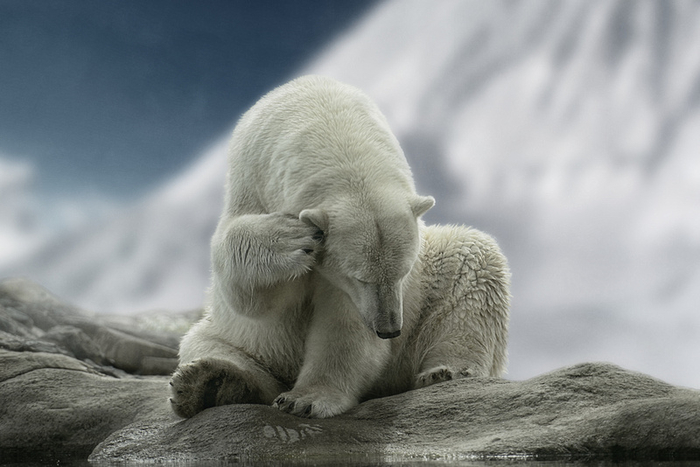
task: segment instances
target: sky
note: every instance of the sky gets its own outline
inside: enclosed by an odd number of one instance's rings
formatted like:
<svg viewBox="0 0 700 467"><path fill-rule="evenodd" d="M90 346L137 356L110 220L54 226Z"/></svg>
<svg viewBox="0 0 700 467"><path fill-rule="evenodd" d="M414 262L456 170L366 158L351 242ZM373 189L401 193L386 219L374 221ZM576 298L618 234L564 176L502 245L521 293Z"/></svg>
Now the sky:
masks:
<svg viewBox="0 0 700 467"><path fill-rule="evenodd" d="M376 101L404 149L421 194L433 195L438 203L424 217L428 223L467 224L493 235L507 256L513 273L509 378L521 379L580 361L609 361L679 384L700 388L700 27L700 2L689 0L440 0L390 0L376 4L342 2L342 12L332 7L322 15L315 2L297 3L284 16L268 2L258 16L227 3L212 14L209 2L190 3L0 2L0 53L15 60L10 72L0 69L0 133L0 277L20 274L34 279L65 300L93 311L131 313L155 308L181 310L200 306L209 280L209 242L221 210L227 141L238 115L271 87L305 73L324 74L360 88ZM257 18L273 30L262 33L243 18ZM290 43L288 37L308 40Z"/></svg>
<svg viewBox="0 0 700 467"><path fill-rule="evenodd" d="M25 161L32 166L35 186L43 196L97 196L117 201L133 200L186 167L206 145L230 129L241 113L268 89L283 82L295 70L372 6L372 1L327 2L311 0L265 1L93 0L0 0L0 158Z"/></svg>

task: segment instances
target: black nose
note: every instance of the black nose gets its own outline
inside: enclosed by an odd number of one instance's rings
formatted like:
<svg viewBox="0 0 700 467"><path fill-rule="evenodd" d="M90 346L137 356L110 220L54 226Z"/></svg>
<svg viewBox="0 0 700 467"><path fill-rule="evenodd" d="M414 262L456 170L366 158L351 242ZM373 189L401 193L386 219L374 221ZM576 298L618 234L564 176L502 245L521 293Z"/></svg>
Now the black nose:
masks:
<svg viewBox="0 0 700 467"><path fill-rule="evenodd" d="M397 330L397 331L385 333L383 332L377 331L377 336L383 339L388 339L397 337L401 334L401 330Z"/></svg>

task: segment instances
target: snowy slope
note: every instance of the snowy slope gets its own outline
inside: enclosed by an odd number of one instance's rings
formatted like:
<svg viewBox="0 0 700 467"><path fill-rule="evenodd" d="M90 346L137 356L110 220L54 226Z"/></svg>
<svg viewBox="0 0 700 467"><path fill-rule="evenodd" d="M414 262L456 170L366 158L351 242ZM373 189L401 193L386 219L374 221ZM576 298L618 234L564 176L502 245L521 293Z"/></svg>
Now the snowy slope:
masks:
<svg viewBox="0 0 700 467"><path fill-rule="evenodd" d="M360 87L376 99L402 143L423 193L435 195L438 203L426 220L469 224L493 234L504 248L513 269L513 300L510 377L517 379L583 360L608 360L681 384L700 387L700 95L700 2L685 1L551 0L508 1L398 0L381 4L344 37L338 39L300 73L323 73ZM227 135L185 173L112 222L61 240L23 264L23 270L57 292L89 309L127 311L158 307L183 309L199 305L208 279L208 243L221 207ZM0 275L19 270L0 266Z"/></svg>

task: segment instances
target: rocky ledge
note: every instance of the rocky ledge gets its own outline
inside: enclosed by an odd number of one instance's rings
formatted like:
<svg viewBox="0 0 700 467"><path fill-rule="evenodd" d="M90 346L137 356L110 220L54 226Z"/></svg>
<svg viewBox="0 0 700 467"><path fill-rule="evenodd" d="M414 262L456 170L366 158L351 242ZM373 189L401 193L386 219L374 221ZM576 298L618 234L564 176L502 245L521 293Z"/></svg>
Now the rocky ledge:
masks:
<svg viewBox="0 0 700 467"><path fill-rule="evenodd" d="M678 387L605 363L583 363L524 381L478 378L452 381L386 398L368 401L339 417L322 420L299 419L265 406L242 405L211 408L186 421L173 417L168 406L168 372L174 368L178 334L197 314L151 314L145 317L118 318L92 315L65 304L31 282L10 279L0 285L0 462L51 461L89 457L91 463L194 461L282 461L300 463L366 462L426 460L448 461L481 458L593 459L700 460L700 391Z"/></svg>

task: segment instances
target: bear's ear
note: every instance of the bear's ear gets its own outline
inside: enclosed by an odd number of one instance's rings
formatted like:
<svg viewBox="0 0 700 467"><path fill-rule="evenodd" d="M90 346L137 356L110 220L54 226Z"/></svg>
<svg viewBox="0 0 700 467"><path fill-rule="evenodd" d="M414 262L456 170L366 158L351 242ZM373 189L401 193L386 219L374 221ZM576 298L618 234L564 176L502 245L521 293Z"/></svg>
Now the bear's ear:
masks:
<svg viewBox="0 0 700 467"><path fill-rule="evenodd" d="M411 203L411 209L413 213L416 217L420 217L431 208L435 205L435 199L430 196L417 196Z"/></svg>
<svg viewBox="0 0 700 467"><path fill-rule="evenodd" d="M301 221L319 228L322 232L326 233L328 228L328 218L327 213L320 209L306 209L300 212L299 217Z"/></svg>

